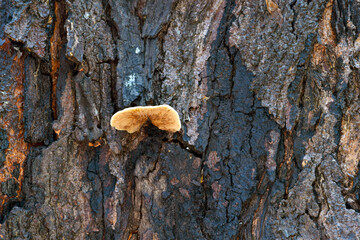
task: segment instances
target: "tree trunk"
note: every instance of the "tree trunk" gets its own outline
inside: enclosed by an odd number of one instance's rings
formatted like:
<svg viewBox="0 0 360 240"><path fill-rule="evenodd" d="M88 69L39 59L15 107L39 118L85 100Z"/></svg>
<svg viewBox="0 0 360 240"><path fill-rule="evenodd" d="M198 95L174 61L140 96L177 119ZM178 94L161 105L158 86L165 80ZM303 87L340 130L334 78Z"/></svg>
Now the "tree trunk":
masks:
<svg viewBox="0 0 360 240"><path fill-rule="evenodd" d="M275 0L256 1L248 0L91 0L67 1L1 0L0 5L0 212L1 216L0 239L333 239L360 239L360 177L358 171L360 156L360 3L355 0L293 0L289 1ZM127 107L168 104L178 111L182 125L181 132L169 133L148 124L133 134L116 130L110 126L110 118L114 113Z"/></svg>

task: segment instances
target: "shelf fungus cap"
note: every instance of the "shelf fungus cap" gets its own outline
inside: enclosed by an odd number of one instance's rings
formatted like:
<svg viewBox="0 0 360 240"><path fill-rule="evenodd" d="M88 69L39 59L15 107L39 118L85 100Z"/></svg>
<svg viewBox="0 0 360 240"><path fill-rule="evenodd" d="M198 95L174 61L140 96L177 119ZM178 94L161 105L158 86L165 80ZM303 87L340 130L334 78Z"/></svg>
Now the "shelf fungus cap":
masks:
<svg viewBox="0 0 360 240"><path fill-rule="evenodd" d="M175 132L180 130L181 126L180 120L177 111L168 105L160 105L158 106L143 106L133 107L127 108L116 113L112 116L111 121L111 126L116 128L118 130L124 130L130 133L138 131L142 126L149 119L152 123L154 125L160 129L171 132Z"/></svg>

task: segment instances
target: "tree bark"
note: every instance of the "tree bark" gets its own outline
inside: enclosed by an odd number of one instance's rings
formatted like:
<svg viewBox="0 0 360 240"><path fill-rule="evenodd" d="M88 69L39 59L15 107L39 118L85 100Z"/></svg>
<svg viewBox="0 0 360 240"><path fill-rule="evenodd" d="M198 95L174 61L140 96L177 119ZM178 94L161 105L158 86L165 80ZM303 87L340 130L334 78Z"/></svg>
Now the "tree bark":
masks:
<svg viewBox="0 0 360 240"><path fill-rule="evenodd" d="M293 0L289 1L275 0L256 1L246 0L91 0L67 1L1 0L0 7L0 239L360 239L360 179L358 171L360 156L360 3L355 0ZM178 111L183 126L180 132L168 133L148 124L132 135L110 127L110 118L114 113L127 107L168 104Z"/></svg>

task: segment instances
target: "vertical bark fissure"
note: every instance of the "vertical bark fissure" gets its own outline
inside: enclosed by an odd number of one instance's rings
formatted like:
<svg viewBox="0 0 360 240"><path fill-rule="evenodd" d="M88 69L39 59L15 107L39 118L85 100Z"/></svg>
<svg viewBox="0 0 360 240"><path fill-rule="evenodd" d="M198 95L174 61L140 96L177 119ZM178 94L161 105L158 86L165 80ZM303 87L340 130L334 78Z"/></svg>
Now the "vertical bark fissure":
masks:
<svg viewBox="0 0 360 240"><path fill-rule="evenodd" d="M52 81L52 92L51 96L52 102L53 120L57 120L58 116L57 101L57 94L56 96L57 89L57 85L58 73L60 66L60 53L62 46L66 41L65 36L66 34L64 25L65 25L66 14L65 9L66 9L65 2L62 0L59 1L55 0L54 3L54 14L55 20L52 37L50 39L50 48L51 70L50 74Z"/></svg>
<svg viewBox="0 0 360 240"><path fill-rule="evenodd" d="M288 199L289 189L291 184L291 180L293 171L291 168L293 155L293 135L291 129L290 131L284 130L284 135L283 133L284 139L284 147L285 151L284 156L284 161L286 165L286 173L285 182L286 180L285 188L284 199Z"/></svg>
<svg viewBox="0 0 360 240"><path fill-rule="evenodd" d="M210 132L207 142L208 143L202 155L201 162L201 187L202 185L204 199L202 200L204 201L203 204L202 219L199 219L199 224L202 235L203 236L209 238L211 238L212 237L208 234L207 233L205 229L204 222L203 222L206 216L206 213L208 209L208 199L207 192L208 186L206 185L206 181L205 177L204 172L206 157L208 154L209 144L211 140L212 132ZM212 129L213 125L216 121L218 117L218 113L216 110L216 116L213 120L209 125L210 126L209 129Z"/></svg>
<svg viewBox="0 0 360 240"><path fill-rule="evenodd" d="M118 49L116 46L114 49L114 60L111 60L107 62L110 64L111 68L110 81L111 79L110 86L111 86L110 91L111 103L113 104L114 108L114 112L118 111L123 106L118 106L117 101L121 96L118 96L118 92L116 91L117 75L117 68L119 60L119 56ZM105 16L105 20L107 24L110 28L112 38L116 44L117 46L117 42L120 38L116 23L115 22L112 15L112 9L110 3L109 5L109 0L102 0L101 2L104 10Z"/></svg>

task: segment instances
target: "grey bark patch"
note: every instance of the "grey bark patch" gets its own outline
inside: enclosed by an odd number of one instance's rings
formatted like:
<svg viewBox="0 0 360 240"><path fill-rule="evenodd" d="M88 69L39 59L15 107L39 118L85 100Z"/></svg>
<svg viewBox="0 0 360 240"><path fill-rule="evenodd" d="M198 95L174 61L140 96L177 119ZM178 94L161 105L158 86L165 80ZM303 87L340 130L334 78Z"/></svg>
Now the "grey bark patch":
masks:
<svg viewBox="0 0 360 240"><path fill-rule="evenodd" d="M287 90L294 79L296 71L296 65L299 61L300 52L305 48L305 41L308 35L315 32L320 18L326 3L325 1L308 4L304 1L297 1L293 6L289 5L282 7L279 5L281 9L284 21L282 25L278 27L278 22L269 15L265 9L265 2L248 2L243 5L239 1L234 11L236 18L231 27L230 32L230 45L235 46L240 50L242 59L249 70L255 74L255 78L251 88L256 92L258 98L262 100L262 106L267 107L276 120L281 126L285 126L285 109L288 105ZM251 9L256 9L252 15L246 13ZM271 68L268 62L272 62ZM257 29L262 29L259 33Z"/></svg>
<svg viewBox="0 0 360 240"><path fill-rule="evenodd" d="M142 30L142 37L145 38L155 38L161 29L169 20L171 15L171 11L175 2L177 1L173 0L170 0L165 2L161 0L153 0L151 1L146 1L146 5L142 12L142 14L145 19L145 21ZM155 7L158 10L154 11Z"/></svg>
<svg viewBox="0 0 360 240"><path fill-rule="evenodd" d="M16 180L12 178L6 181L7 182L2 182L1 185L1 192L11 198L17 196L17 192L19 189L19 184L15 181Z"/></svg>
<svg viewBox="0 0 360 240"><path fill-rule="evenodd" d="M47 33L50 28L50 24L48 24L48 19L50 15L50 5L48 1L41 1L35 4L30 1L19 1L12 5L11 11L13 12L12 19L5 27L4 31L10 38L14 40L25 44L25 47L29 49L37 55L38 57L46 59L49 55L47 47L47 41L49 37Z"/></svg>
<svg viewBox="0 0 360 240"><path fill-rule="evenodd" d="M86 76L82 71L74 78L75 84L75 92L77 107L76 111L75 134L77 141L83 141L87 138L87 141L94 141L98 139L102 136L103 132L100 125L100 104L99 83Z"/></svg>
<svg viewBox="0 0 360 240"><path fill-rule="evenodd" d="M131 11L129 2L123 0L119 1L110 0L109 4L111 8L111 16L117 30L117 39L116 43L119 62L117 66L117 76L116 91L121 92L122 98L117 98L117 105L127 107L136 100L138 100L137 104L145 103L142 97L144 87L147 81L143 68L144 61L144 42L141 38L141 34L139 27L138 19L136 17Z"/></svg>
<svg viewBox="0 0 360 240"><path fill-rule="evenodd" d="M3 166L6 159L6 155L5 150L8 148L9 144L7 137L7 131L3 129L0 129L0 167L4 167Z"/></svg>
<svg viewBox="0 0 360 240"><path fill-rule="evenodd" d="M53 136L52 128L51 124L52 120L51 99L51 82L50 77L42 74L40 68L41 63L30 56L26 59L24 91L25 91L24 102L25 100L24 113L25 140L33 144L43 143L43 144L47 145L51 143Z"/></svg>
<svg viewBox="0 0 360 240"><path fill-rule="evenodd" d="M67 1L67 9L68 11L65 25L67 36L66 54L69 59L80 64L88 65L89 69L88 70L90 74L96 71L96 64L116 59L115 58L115 43L111 33L111 29L106 20L107 18L102 1L98 0L90 2L80 0L82 1Z"/></svg>

